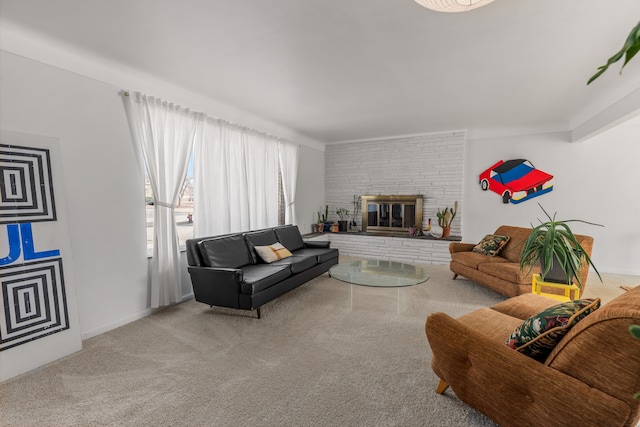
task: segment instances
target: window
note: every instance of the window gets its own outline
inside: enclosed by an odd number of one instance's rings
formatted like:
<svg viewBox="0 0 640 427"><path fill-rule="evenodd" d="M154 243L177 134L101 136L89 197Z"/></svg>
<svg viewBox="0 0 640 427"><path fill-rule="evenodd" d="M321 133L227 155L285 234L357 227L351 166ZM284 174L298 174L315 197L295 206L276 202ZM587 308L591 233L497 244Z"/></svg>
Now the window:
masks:
<svg viewBox="0 0 640 427"><path fill-rule="evenodd" d="M176 223L180 247L185 245L186 240L193 237L193 216L194 194L194 176L193 172L194 156L192 152L186 177L181 189L179 200L175 209ZM153 195L148 177L145 171L145 195L146 213L147 247L149 253L151 253L153 246L154 214L154 202ZM285 213L284 192L282 184L282 178L280 172L278 174L278 225L285 225Z"/></svg>
<svg viewBox="0 0 640 427"><path fill-rule="evenodd" d="M180 194L177 205L175 209L175 216L178 236L180 246L184 246L187 239L193 238L193 222L194 184L193 171L194 157L192 151L185 180L181 187ZM154 202L153 195L148 177L145 170L145 195L146 213L147 247L148 251L151 252L153 245L154 217Z"/></svg>

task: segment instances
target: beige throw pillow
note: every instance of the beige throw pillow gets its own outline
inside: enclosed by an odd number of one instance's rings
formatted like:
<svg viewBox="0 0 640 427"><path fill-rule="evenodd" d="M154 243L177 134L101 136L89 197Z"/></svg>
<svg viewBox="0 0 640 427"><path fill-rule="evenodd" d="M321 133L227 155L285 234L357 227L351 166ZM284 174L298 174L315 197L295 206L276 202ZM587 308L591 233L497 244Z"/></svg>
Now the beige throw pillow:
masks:
<svg viewBox="0 0 640 427"><path fill-rule="evenodd" d="M292 256L292 253L287 249L281 244L281 243L277 242L273 244L266 246L255 246L255 250L264 262L269 263Z"/></svg>

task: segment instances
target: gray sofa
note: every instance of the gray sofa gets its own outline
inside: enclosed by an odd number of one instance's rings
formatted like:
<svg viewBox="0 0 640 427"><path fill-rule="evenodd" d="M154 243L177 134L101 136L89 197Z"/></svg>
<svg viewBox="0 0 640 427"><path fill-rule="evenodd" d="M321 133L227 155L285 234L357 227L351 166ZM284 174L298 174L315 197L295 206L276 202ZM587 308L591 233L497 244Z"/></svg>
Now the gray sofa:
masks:
<svg viewBox="0 0 640 427"><path fill-rule="evenodd" d="M257 317L260 318L260 306L328 271L330 267L338 263L338 250L330 247L330 241L304 241L297 226L288 225L274 228L241 233L190 239L186 243L188 268L196 300L209 305L251 310L257 310ZM278 241L291 252L292 256L267 264L258 255L253 247L272 245Z"/></svg>

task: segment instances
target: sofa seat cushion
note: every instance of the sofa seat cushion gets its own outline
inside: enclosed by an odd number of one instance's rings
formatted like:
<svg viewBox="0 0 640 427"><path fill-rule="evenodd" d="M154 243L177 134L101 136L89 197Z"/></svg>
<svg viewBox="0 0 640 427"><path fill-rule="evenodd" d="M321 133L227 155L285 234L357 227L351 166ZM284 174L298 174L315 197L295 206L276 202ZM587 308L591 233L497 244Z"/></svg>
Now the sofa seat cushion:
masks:
<svg viewBox="0 0 640 427"><path fill-rule="evenodd" d="M540 312L558 303L555 299L548 298L534 293L526 293L515 297L507 299L491 307L493 310L524 320L539 313Z"/></svg>
<svg viewBox="0 0 640 427"><path fill-rule="evenodd" d="M467 252L456 252L451 254L451 259L453 261L466 266L474 269L478 269L479 264L484 263L508 263L509 261L502 257L498 256L487 256L483 254L475 252L469 251Z"/></svg>
<svg viewBox="0 0 640 427"><path fill-rule="evenodd" d="M498 263L485 263L478 264L478 270L487 274L518 285L532 285L532 275L537 272L535 268L531 273L527 274L521 271L519 263L513 263L509 262L497 264Z"/></svg>
<svg viewBox="0 0 640 427"><path fill-rule="evenodd" d="M250 265L242 267L243 273L243 281L241 284L241 291L245 294L253 295L278 283L292 275L291 270L288 265L277 266L264 264L258 264L256 265Z"/></svg>
<svg viewBox="0 0 640 427"><path fill-rule="evenodd" d="M306 248L297 250L293 254L297 256L306 256L316 257L318 263L322 263L330 260L339 256L338 249L332 248Z"/></svg>
<svg viewBox="0 0 640 427"><path fill-rule="evenodd" d="M457 320L481 333L491 340L502 345L515 328L522 324L522 320L496 311L489 308L482 308L459 317Z"/></svg>
<svg viewBox="0 0 640 427"><path fill-rule="evenodd" d="M313 256L293 255L293 256L273 262L271 265L274 266L289 266L293 274L297 274L310 268L318 264L317 256Z"/></svg>

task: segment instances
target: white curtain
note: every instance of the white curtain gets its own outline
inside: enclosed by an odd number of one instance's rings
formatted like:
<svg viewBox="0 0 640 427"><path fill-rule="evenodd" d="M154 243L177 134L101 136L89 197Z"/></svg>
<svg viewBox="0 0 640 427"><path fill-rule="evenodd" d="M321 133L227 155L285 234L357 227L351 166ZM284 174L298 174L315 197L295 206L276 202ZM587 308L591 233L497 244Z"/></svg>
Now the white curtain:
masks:
<svg viewBox="0 0 640 427"><path fill-rule="evenodd" d="M203 137L196 142L194 157L194 235L200 237L272 227L278 225L278 143L276 138L234 124L208 117L204 125Z"/></svg>
<svg viewBox="0 0 640 427"><path fill-rule="evenodd" d="M151 272L151 306L154 308L171 304L180 301L182 296L180 279L179 248L174 209L178 199L181 186L185 178L191 153L195 139L200 137L204 117L202 113L198 113L168 102L136 92L125 93L124 104L137 152L144 160L155 202L154 207L154 229L153 254Z"/></svg>
<svg viewBox="0 0 640 427"><path fill-rule="evenodd" d="M284 195L285 207L285 224L296 224L295 205L296 186L298 165L299 146L294 144L279 142L279 151L280 169L282 177L282 183Z"/></svg>

